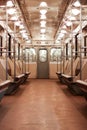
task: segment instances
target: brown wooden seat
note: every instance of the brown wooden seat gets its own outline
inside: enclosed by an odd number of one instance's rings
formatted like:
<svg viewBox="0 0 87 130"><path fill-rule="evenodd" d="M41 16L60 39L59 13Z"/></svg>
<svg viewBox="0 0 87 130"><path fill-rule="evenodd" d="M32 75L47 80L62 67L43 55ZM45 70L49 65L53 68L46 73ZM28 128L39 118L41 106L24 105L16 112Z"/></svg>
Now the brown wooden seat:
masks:
<svg viewBox="0 0 87 130"><path fill-rule="evenodd" d="M9 73L8 72L8 70L11 70L10 69L8 65L7 74L7 79L8 79L10 80L10 84L9 84L7 89L5 93L6 94L11 94L15 92L19 87L21 80L20 82L19 77L16 77L15 79L10 75L9 75L10 72L12 71L9 71ZM3 82L4 81L6 80L6 66L5 68L6 64L5 66L6 63L4 59L0 59L0 71L1 73L0 78Z"/></svg>
<svg viewBox="0 0 87 130"><path fill-rule="evenodd" d="M66 60L64 66L64 74L68 74L70 70L69 67L70 69L70 63L71 61L70 60ZM63 73L61 72L56 72L57 76L61 83L64 83L64 81L62 77Z"/></svg>
<svg viewBox="0 0 87 130"><path fill-rule="evenodd" d="M87 82L86 81L78 80L73 84L72 83L73 89L78 95L81 95L85 97L87 101Z"/></svg>
<svg viewBox="0 0 87 130"><path fill-rule="evenodd" d="M83 66L82 64L81 75L81 80L79 80L80 78L80 74L76 77L75 78L74 82L73 82L69 84L68 83L68 87L71 91L72 92L76 95L84 95L82 94L86 93L87 89L87 84L86 80L87 76L87 60L85 60L85 64Z"/></svg>
<svg viewBox="0 0 87 130"><path fill-rule="evenodd" d="M8 65L9 65L11 72L11 74L10 74L11 76L14 77L14 81L18 81L19 80L21 85L23 83L23 80L24 80L25 76L24 74L20 73L20 70L18 69L18 66L16 65L16 69L14 65L14 60L12 61L10 58L8 58ZM14 68L15 68L15 77L14 77ZM16 64L16 63L15 64Z"/></svg>
<svg viewBox="0 0 87 130"><path fill-rule="evenodd" d="M16 64L18 69L21 74L22 72L22 63L19 59L17 62L16 60ZM32 72L25 71L27 72L23 72L24 76L24 80L23 83L26 81L31 73Z"/></svg>
<svg viewBox="0 0 87 130"><path fill-rule="evenodd" d="M11 82L10 80L5 80L7 81L0 81L0 101L1 101L5 94Z"/></svg>
<svg viewBox="0 0 87 130"><path fill-rule="evenodd" d="M87 93L87 82L86 81L78 80L76 82L77 86L79 86L82 91L86 93Z"/></svg>
<svg viewBox="0 0 87 130"><path fill-rule="evenodd" d="M80 60L81 59L77 58L76 59L73 63L73 71L72 69L73 75L71 75L71 69L70 71L68 74L62 74L62 78L63 78L65 84L67 85L72 82L73 82L74 77L76 76L76 72L80 64ZM71 68L71 64L70 67ZM79 70L79 72L80 72L80 71Z"/></svg>

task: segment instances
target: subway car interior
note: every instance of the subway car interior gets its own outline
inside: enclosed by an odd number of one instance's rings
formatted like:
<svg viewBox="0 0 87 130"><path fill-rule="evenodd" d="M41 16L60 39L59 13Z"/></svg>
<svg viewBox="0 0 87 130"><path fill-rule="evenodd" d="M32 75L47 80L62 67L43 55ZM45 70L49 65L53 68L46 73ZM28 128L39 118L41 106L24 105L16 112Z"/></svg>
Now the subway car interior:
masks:
<svg viewBox="0 0 87 130"><path fill-rule="evenodd" d="M0 0L0 130L87 130L87 0L24 0Z"/></svg>

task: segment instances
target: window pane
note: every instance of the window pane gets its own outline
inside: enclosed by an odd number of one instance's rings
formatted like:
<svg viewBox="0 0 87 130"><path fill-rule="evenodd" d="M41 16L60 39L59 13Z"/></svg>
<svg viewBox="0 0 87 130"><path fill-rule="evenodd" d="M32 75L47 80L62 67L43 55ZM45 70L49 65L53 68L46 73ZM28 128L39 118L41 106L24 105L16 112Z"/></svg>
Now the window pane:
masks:
<svg viewBox="0 0 87 130"><path fill-rule="evenodd" d="M51 62L56 62L54 61L60 60L61 56L61 48L52 48L50 51L50 58Z"/></svg>
<svg viewBox="0 0 87 130"><path fill-rule="evenodd" d="M35 62L36 60L36 52L34 48L28 48L30 49L26 49L23 51L24 59L24 61L25 59L27 63L28 61L31 62Z"/></svg>
<svg viewBox="0 0 87 130"><path fill-rule="evenodd" d="M44 62L48 61L47 60L47 50L39 50L39 61Z"/></svg>

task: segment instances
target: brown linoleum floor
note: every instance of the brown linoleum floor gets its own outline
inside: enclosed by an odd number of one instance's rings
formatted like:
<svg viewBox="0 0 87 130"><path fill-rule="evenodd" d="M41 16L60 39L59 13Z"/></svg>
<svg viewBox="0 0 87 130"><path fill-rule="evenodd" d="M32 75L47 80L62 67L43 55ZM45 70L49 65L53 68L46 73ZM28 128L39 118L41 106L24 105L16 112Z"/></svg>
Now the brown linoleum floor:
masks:
<svg viewBox="0 0 87 130"><path fill-rule="evenodd" d="M31 80L24 85L23 85L15 95L9 96L5 96L1 102L0 105L0 130L87 130L87 101L85 101L85 99L81 97L75 97L71 94L69 92L66 87L67 86L62 85L55 80L35 79L29 79Z"/></svg>

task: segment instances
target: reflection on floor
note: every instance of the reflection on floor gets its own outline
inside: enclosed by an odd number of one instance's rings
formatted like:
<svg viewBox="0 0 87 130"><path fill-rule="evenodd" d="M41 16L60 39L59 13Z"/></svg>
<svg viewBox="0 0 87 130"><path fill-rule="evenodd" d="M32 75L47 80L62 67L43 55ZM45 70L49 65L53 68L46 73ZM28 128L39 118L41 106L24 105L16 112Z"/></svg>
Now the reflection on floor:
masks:
<svg viewBox="0 0 87 130"><path fill-rule="evenodd" d="M12 96L5 96L0 105L0 130L87 130L87 103L84 98L80 97L74 97L72 94L71 95L66 87L67 86L62 85L55 80L36 79L32 79L27 83L25 85L21 86L20 90L14 95Z"/></svg>

